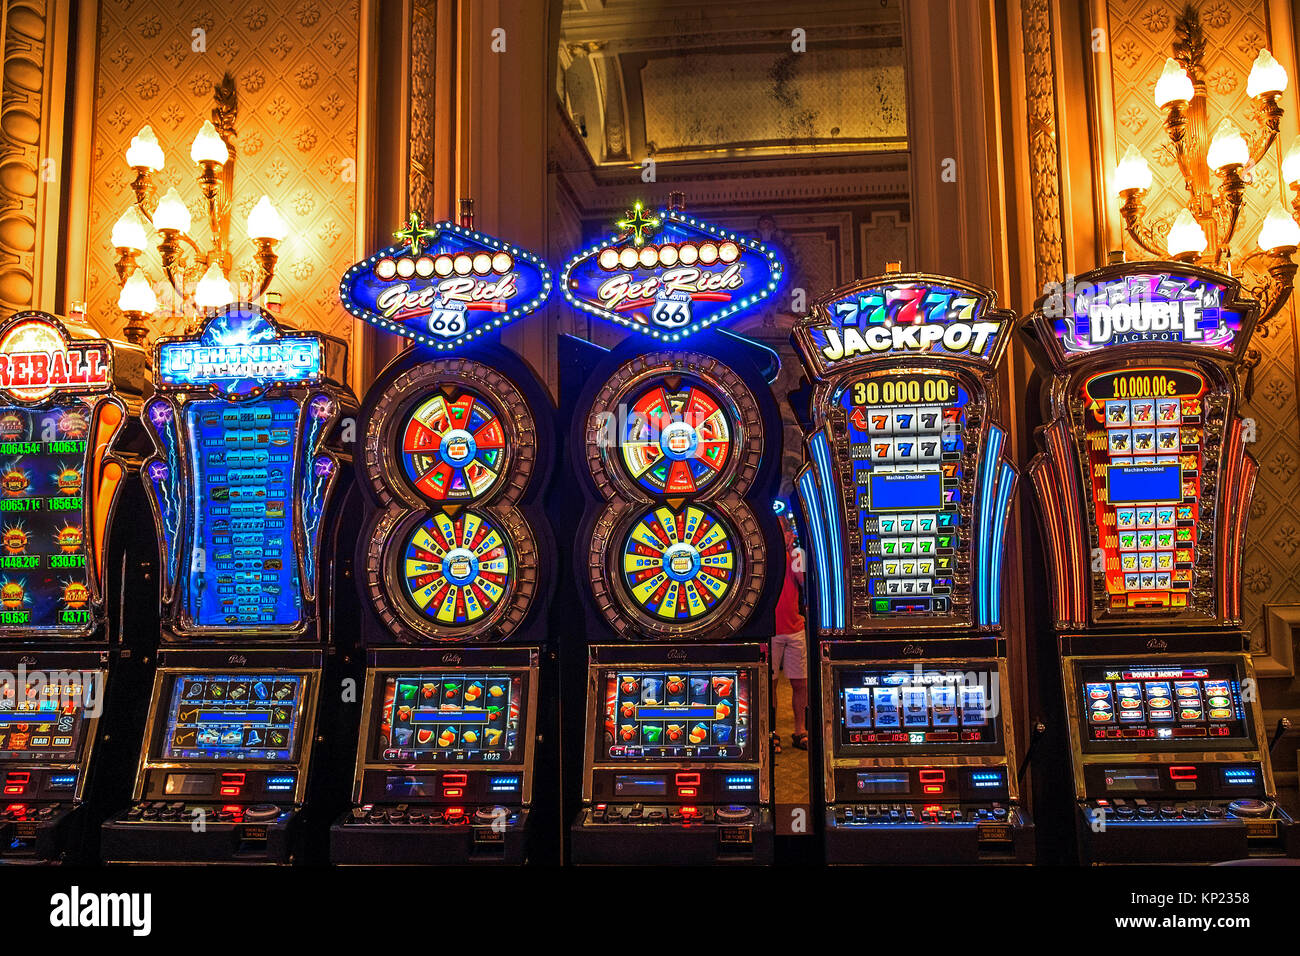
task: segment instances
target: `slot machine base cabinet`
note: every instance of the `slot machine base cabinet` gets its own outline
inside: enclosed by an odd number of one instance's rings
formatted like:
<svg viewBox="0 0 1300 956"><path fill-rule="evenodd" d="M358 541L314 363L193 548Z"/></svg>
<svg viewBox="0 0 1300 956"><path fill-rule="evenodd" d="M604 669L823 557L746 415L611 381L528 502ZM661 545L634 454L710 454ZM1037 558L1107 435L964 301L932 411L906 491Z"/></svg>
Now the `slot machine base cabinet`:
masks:
<svg viewBox="0 0 1300 956"><path fill-rule="evenodd" d="M772 864L774 856L774 826L770 802L770 676L767 644L700 644L696 645L601 645L589 647L587 699L587 741L581 809L570 829L570 858L577 864L662 864L673 865Z"/></svg>
<svg viewBox="0 0 1300 956"><path fill-rule="evenodd" d="M1034 825L1020 808L1003 802L948 804L902 801L836 805L827 808L825 822L825 857L828 864L884 864L888 863L933 864L1032 863L1036 854Z"/></svg>
<svg viewBox="0 0 1300 956"><path fill-rule="evenodd" d="M898 657L919 645L902 642L823 641L820 646L823 779L828 800L824 813L825 861L834 864L923 864L1032 863L1035 856L1035 828L1020 800L1005 639L991 638L929 639L926 657Z"/></svg>
<svg viewBox="0 0 1300 956"><path fill-rule="evenodd" d="M1076 827L1082 863L1203 863L1296 855L1297 828L1276 801L1261 703L1244 691L1256 683L1250 657L1239 651L1193 651L1177 654L1113 656L1064 656L1063 666L1076 804ZM1184 642L1223 643L1221 636L1186 635ZM1086 638L1076 637L1066 645L1091 647ZM1230 642L1241 647L1239 635Z"/></svg>
<svg viewBox="0 0 1300 956"><path fill-rule="evenodd" d="M42 801L37 803L7 803L0 807L0 864L47 863L62 861L85 824L84 809L80 804ZM12 776L13 771L6 773L6 780ZM36 783L38 788L49 780Z"/></svg>
<svg viewBox="0 0 1300 956"><path fill-rule="evenodd" d="M773 863L774 827L768 807L735 805L691 806L647 803L599 804L583 809L571 832L571 853L574 864L630 864L719 865L732 863L766 865Z"/></svg>
<svg viewBox="0 0 1300 956"><path fill-rule="evenodd" d="M320 693L323 653L315 649L255 650L166 650L160 653L132 805L108 819L101 828L101 857L105 863L229 863L292 864L302 850L302 813L316 732L316 707Z"/></svg>
<svg viewBox="0 0 1300 956"><path fill-rule="evenodd" d="M462 807L428 807L417 804L356 806L334 824L330 834L330 858L332 863L344 865L366 864L403 865L451 865L480 863L518 865L526 861L526 842L529 813L525 808L490 805Z"/></svg>
<svg viewBox="0 0 1300 956"><path fill-rule="evenodd" d="M461 647L450 650L378 649L369 652L352 806L330 829L330 863L345 865L391 864L523 864L529 857L533 821L530 814L534 773L540 650L536 647Z"/></svg>
<svg viewBox="0 0 1300 956"><path fill-rule="evenodd" d="M1081 858L1083 864L1134 863L1199 863L1300 855L1299 832L1288 815L1272 801L1248 798L1231 800L1134 800L1114 799L1091 800L1078 804L1076 819Z"/></svg>

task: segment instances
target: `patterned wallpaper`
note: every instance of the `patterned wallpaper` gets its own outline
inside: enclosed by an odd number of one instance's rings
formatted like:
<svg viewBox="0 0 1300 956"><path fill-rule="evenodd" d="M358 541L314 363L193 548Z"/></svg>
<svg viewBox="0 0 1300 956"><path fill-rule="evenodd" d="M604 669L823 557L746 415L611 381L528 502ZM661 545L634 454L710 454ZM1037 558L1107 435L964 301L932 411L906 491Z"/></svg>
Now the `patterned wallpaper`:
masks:
<svg viewBox="0 0 1300 956"><path fill-rule="evenodd" d="M40 162L46 147L42 137L42 110L46 92L46 5L44 0L4 0L0 5L0 37L2 41L3 79L0 88L0 311L9 312L31 306L36 278L35 248L37 232L37 209L40 190Z"/></svg>
<svg viewBox="0 0 1300 956"><path fill-rule="evenodd" d="M1254 394L1241 413L1256 422L1256 441L1249 449L1261 465L1248 530L1244 576L1247 624L1252 630L1252 649L1261 654L1267 647L1266 606L1300 605L1300 425L1297 421L1297 341L1295 307L1291 303L1270 324L1268 336L1255 335L1254 344L1263 355L1253 377ZM1117 148L1121 153L1130 142L1136 145L1153 169L1153 183L1146 200L1152 226L1162 241L1185 193L1174 155L1164 135L1161 112L1151 98L1155 81L1172 49L1175 16L1183 5L1157 0L1112 0L1108 5ZM1207 37L1206 72L1211 125L1224 116L1232 116L1244 133L1252 129L1251 104L1245 88L1251 65L1260 48L1270 46L1265 0L1207 0L1197 5ZM1281 177L1278 148L1256 167L1234 243L1238 254L1253 250L1266 207L1279 199L1290 205ZM1145 258L1140 249L1129 247L1130 258Z"/></svg>
<svg viewBox="0 0 1300 956"><path fill-rule="evenodd" d="M132 136L146 123L152 125L167 158L167 166L154 176L160 195L174 184L190 206L197 233L206 237L206 219L189 152L191 142L211 110L213 89L227 71L235 78L239 107L231 238L235 269L251 279L251 244L246 233L247 213L262 194L268 194L289 226L289 236L278 245L279 261L272 290L281 292L287 322L349 338L353 323L337 302L338 277L353 260L355 230L359 4L356 0L201 0L179 4L165 0L101 0L91 197L89 207L89 268L87 281L90 315L108 331L118 332L124 321L115 306L118 290L109 233L132 198L124 152ZM173 332L187 324L184 318L168 315L170 298L160 290L156 332ZM141 257L157 290L166 285L156 252ZM205 31L207 49L199 51L194 31Z"/></svg>

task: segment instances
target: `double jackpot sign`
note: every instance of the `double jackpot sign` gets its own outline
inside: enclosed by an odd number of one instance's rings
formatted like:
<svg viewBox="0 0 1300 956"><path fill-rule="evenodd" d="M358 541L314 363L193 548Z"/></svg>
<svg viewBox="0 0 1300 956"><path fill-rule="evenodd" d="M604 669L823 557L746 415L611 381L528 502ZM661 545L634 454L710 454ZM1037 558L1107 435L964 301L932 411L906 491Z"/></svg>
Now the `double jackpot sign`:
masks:
<svg viewBox="0 0 1300 956"><path fill-rule="evenodd" d="M1241 547L1257 465L1245 450L1233 376L1233 368L1243 356L1256 318L1257 304L1240 296L1240 283L1225 275L1172 261L1113 265L1078 276L1041 299L1025 324L1053 374L1050 395L1052 420L1037 432L1042 452L1029 464L1048 544L1057 627L1102 627L1136 623L1239 624Z"/></svg>
<svg viewBox="0 0 1300 956"><path fill-rule="evenodd" d="M1018 473L1004 457L1005 431L997 424L995 372L1012 324L1011 313L997 309L992 291L953 279L936 276L893 274L860 280L823 296L796 326L795 340L813 387L813 429L806 438L806 465L797 479L816 584L816 626L823 635L842 635L918 625L993 630L1001 624L1000 584L1006 521Z"/></svg>
<svg viewBox="0 0 1300 956"><path fill-rule="evenodd" d="M111 344L43 312L19 312L0 323L0 635L13 638L51 634L72 638L91 637L101 619L108 523L126 469L110 451L125 421L127 408L114 393L114 362Z"/></svg>

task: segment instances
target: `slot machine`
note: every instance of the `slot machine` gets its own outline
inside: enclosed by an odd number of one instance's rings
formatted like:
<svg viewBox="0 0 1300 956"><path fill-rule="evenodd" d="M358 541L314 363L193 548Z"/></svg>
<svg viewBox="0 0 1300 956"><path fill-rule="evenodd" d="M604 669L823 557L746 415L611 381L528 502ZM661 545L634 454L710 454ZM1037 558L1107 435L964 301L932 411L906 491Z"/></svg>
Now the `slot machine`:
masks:
<svg viewBox="0 0 1300 956"><path fill-rule="evenodd" d="M560 285L571 305L628 333L612 352L570 339L564 350L574 358L560 384L572 405L571 462L585 505L573 549L585 629L567 620L560 628L573 642L564 654L582 670L567 671L565 727L586 728L580 752L565 757L571 766L582 766L580 806L570 829L570 858L577 863L771 863L773 854L769 646L775 598L782 582L782 540L772 507L780 450L780 419L769 385L780 363L769 349L721 329L724 321L754 310L778 288L783 264L765 245L685 214L677 203L653 213L638 203L614 233L574 256L564 266Z"/></svg>
<svg viewBox="0 0 1300 956"><path fill-rule="evenodd" d="M348 461L339 439L339 421L356 411L346 384L346 344L336 338L289 329L258 306L241 303L208 312L192 335L160 338L154 346L155 393L142 412L155 447L142 472L160 545L161 640L130 806L103 823L101 852L106 862L201 862L290 863L302 848L302 818L317 731L317 714L331 633L334 510L331 505L340 469Z"/></svg>
<svg viewBox="0 0 1300 956"><path fill-rule="evenodd" d="M1236 378L1257 316L1257 303L1243 297L1237 279L1176 261L1109 264L1044 295L1024 324L1045 377L1043 397L1047 421L1036 433L1041 450L1030 464L1046 551L1070 742L1076 829L1085 862L1206 861L1282 853L1292 822L1277 804L1263 720L1240 610L1242 548L1257 465L1246 451Z"/></svg>
<svg viewBox="0 0 1300 956"><path fill-rule="evenodd" d="M130 417L138 411L148 375L143 350L125 342L109 341L87 326L41 312L25 310L0 321L0 776L4 790L0 811L0 863L77 861L91 841L92 792L110 789L113 767L105 762L108 701L118 702L130 643L121 626L120 593L115 593L114 514L128 477L140 462L127 448ZM129 584L143 591L144 585L133 572Z"/></svg>
<svg viewBox="0 0 1300 956"><path fill-rule="evenodd" d="M415 343L392 361L367 392L359 421L357 470L366 516L356 559L366 660L363 706L350 807L330 828L331 861L339 864L522 863L558 856L558 832L534 794L550 791L557 735L552 729L554 655L545 632L553 548L546 516L533 504L547 479L555 443L551 399L524 360L499 342L499 330L542 307L552 288L551 272L535 254L475 230L464 200L461 220L425 226L414 216L395 244L356 264L342 279L341 298L353 315Z"/></svg>
<svg viewBox="0 0 1300 956"><path fill-rule="evenodd" d="M1018 473L1006 456L1006 433L999 421L996 373L1013 324L1013 314L997 308L994 292L959 279L897 272L854 282L821 296L795 327L794 340L812 388L804 467L796 478L808 571L809 631L817 658L812 765L820 759L825 853L828 863L1026 861L1033 857L1033 826L1021 799L1001 594L1006 527Z"/></svg>

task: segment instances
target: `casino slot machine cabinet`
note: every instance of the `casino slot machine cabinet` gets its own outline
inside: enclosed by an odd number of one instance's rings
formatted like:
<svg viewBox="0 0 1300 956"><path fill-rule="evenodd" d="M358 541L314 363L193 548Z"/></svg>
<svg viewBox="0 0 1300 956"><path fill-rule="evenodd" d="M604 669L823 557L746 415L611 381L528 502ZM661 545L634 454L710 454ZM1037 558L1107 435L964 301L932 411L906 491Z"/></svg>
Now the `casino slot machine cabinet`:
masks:
<svg viewBox="0 0 1300 956"><path fill-rule="evenodd" d="M331 826L331 862L342 864L516 864L560 857L554 808L539 805L534 795L557 790L553 704L554 657L545 632L553 549L547 517L533 504L548 477L555 444L551 398L522 358L499 342L499 330L542 307L552 288L551 272L537 255L476 230L465 203L460 220L426 227L416 218L396 236L403 241L356 264L342 279L341 298L353 315L415 343L391 362L367 392L358 425L358 479L367 515L356 558L366 659L365 688L350 809Z"/></svg>
<svg viewBox="0 0 1300 956"><path fill-rule="evenodd" d="M119 570L110 557L117 549L114 518L117 504L140 460L128 437L148 379L146 357L138 346L105 339L87 325L30 310L0 321L0 776L4 789L0 812L0 863L78 861L93 844L94 794L112 791L113 767L105 763L110 704L117 705L130 668L131 642L123 631ZM133 594L144 593L145 586L133 571L128 579Z"/></svg>
<svg viewBox="0 0 1300 956"><path fill-rule="evenodd" d="M1018 473L1006 455L1006 434L998 416L997 368L1013 327L1013 314L997 308L994 292L959 279L897 272L857 281L821 296L795 327L794 340L812 388L804 467L796 479L808 572L809 633L817 656L812 760L822 776L824 852L829 863L1030 861L1033 853L1033 827L1021 797L1002 595L1005 532Z"/></svg>
<svg viewBox="0 0 1300 956"><path fill-rule="evenodd" d="M1257 303L1243 297L1237 279L1178 262L1117 263L1083 274L1041 299L1024 325L1044 374L1045 424L1036 432L1041 451L1030 464L1046 551L1071 750L1076 830L1085 863L1204 861L1281 854L1294 830L1278 804L1241 611L1242 548L1257 465L1245 449L1237 375L1257 314Z"/></svg>
<svg viewBox="0 0 1300 956"><path fill-rule="evenodd" d="M330 631L337 478L347 458L340 441L340 420L355 414L355 402L346 386L346 344L336 338L289 329L258 306L242 303L207 312L192 335L159 338L154 347L155 393L142 412L156 448L142 475L160 542L162 621L158 658L130 807L104 822L101 853L106 862L290 863L298 856Z"/></svg>
<svg viewBox="0 0 1300 956"><path fill-rule="evenodd" d="M768 384L780 363L767 348L722 330L722 322L754 310L775 292L783 270L778 256L760 243L689 216L676 203L653 214L638 203L613 234L574 256L564 267L560 286L573 307L614 324L627 338L610 352L570 339L565 350L580 356L560 382L575 410L570 438L571 462L586 508L572 548L586 629L570 618L558 626L569 639L564 725L583 750L565 757L570 766L582 766L580 808L570 829L570 858L577 863L771 863L773 855L769 647L775 598L781 584L781 535L771 506L780 454L780 418Z"/></svg>

